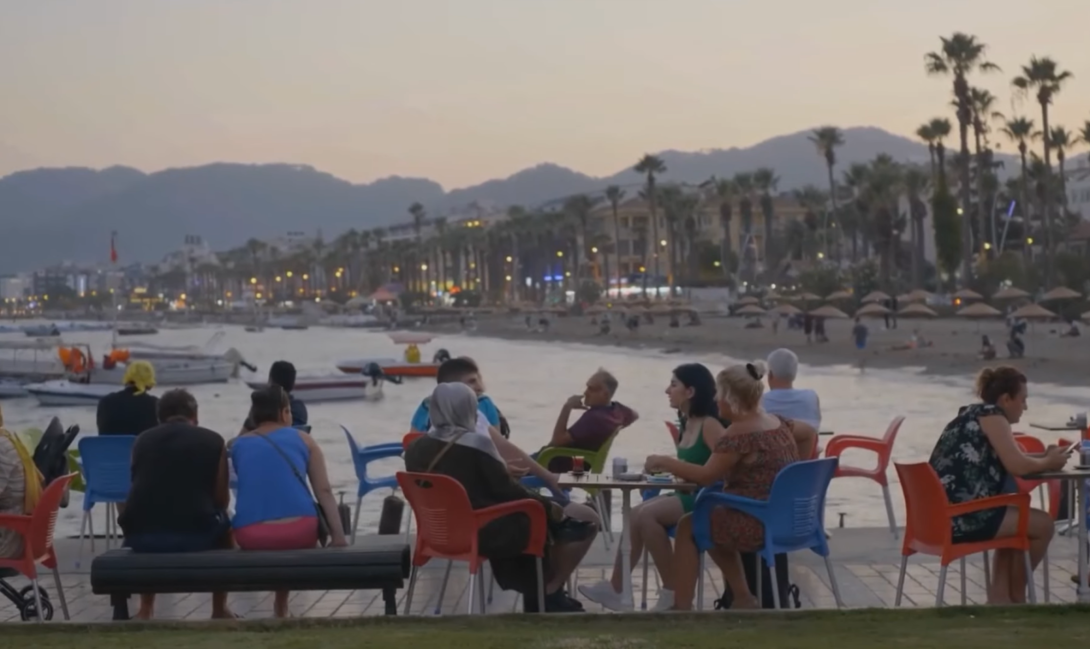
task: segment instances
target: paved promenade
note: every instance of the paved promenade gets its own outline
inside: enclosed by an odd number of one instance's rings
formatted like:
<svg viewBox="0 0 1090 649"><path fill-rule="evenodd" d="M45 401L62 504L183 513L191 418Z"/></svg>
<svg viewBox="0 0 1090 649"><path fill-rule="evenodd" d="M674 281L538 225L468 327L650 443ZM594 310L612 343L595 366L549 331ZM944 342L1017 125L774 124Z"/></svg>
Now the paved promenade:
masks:
<svg viewBox="0 0 1090 649"><path fill-rule="evenodd" d="M837 578L846 606L854 608L893 607L899 563L899 544L885 528L832 529L831 545ZM89 575L90 559L89 544L85 544L85 555L79 569L75 565L78 543L74 538L57 541L62 577L73 621L110 621L112 612L107 597L92 595ZM294 593L291 606L294 616L319 617L347 617L384 614L381 593L373 591L322 591ZM835 608L835 604L822 559L808 551L790 555L792 581L800 587L803 608ZM1074 585L1068 579L1076 569L1076 544L1073 536L1056 536L1049 555L1051 603L1074 603ZM940 565L931 557L910 559L903 606L934 606ZM210 594L165 595L158 597L157 618L176 620L208 618L211 610ZM434 562L422 572L414 598L412 614L433 614L446 562ZM445 614L466 612L468 577L464 564L455 564L441 610ZM248 618L272 617L272 593L231 594L230 605L235 612ZM608 576L612 562L599 539L578 572L577 583L590 583ZM972 557L966 572L966 599L971 604L984 603L982 556ZM507 613L522 610L517 594L496 590L488 613ZM961 602L961 575L957 562L949 569L945 600L952 606ZM712 583L706 583L705 602L706 609L722 589L721 576L714 570ZM0 622L18 622L18 611L4 599L0 603ZM40 581L49 592L56 610L54 621L63 620L51 575ZM653 565L649 573L648 606L653 606L656 588ZM642 571L638 568L633 574L637 610L639 606ZM1043 574L1039 568L1036 574L1038 601L1043 602ZM399 610L404 614L405 589L399 592ZM14 579L10 582L20 588L27 580ZM585 601L588 612L602 610ZM101 553L104 543L101 539L95 544ZM135 613L135 597L130 606Z"/></svg>

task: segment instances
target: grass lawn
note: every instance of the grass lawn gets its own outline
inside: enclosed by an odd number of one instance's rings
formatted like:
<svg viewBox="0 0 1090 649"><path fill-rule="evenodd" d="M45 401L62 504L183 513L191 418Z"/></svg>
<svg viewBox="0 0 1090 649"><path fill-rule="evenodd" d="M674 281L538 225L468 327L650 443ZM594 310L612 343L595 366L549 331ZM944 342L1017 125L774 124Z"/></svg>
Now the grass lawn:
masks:
<svg viewBox="0 0 1090 649"><path fill-rule="evenodd" d="M384 619L296 620L286 622L107 624L96 625L20 624L0 625L5 646L44 649L359 649L371 648L426 649L715 649L735 647L750 649L867 649L882 648L1025 649L1066 646L1085 646L1090 639L1090 607L1044 606L1040 607L913 610L822 611L786 614L730 614L726 613L638 615L507 616Z"/></svg>

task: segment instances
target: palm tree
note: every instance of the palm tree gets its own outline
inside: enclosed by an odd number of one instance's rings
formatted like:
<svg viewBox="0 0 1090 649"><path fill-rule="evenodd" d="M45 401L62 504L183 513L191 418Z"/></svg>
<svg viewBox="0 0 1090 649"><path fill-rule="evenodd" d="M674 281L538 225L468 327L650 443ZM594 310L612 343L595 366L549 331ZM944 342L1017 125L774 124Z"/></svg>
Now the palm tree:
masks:
<svg viewBox="0 0 1090 649"><path fill-rule="evenodd" d="M1079 137L1079 141L1085 144L1090 145L1090 120L1087 120L1083 125L1080 131ZM1088 153L1088 160L1090 160L1090 153Z"/></svg>
<svg viewBox="0 0 1090 649"><path fill-rule="evenodd" d="M975 72L999 71L999 67L985 59L987 46L974 37L957 31L949 38L941 37L942 47L939 52L931 52L925 55L925 68L929 75L953 76L953 89L957 107L961 157L959 184L962 208L967 211L970 204L970 157L968 141L968 132L972 117L972 105L968 76ZM970 280L971 247L971 228L964 226L962 240L963 257L962 264L962 282L966 284Z"/></svg>
<svg viewBox="0 0 1090 649"><path fill-rule="evenodd" d="M759 204L764 219L763 252L765 267L770 271L775 260L769 258L771 245L773 237L774 216L774 204L771 194L776 191L779 180L772 169L763 167L756 170L753 175L754 183L760 193Z"/></svg>
<svg viewBox="0 0 1090 649"><path fill-rule="evenodd" d="M934 175L930 176L918 167L913 166L906 169L903 176L904 189L909 205L912 228L910 232L912 249L912 286L916 288L922 288L922 270L924 255L924 241L925 237L924 220L927 214L927 209L926 205L921 197L925 194L929 183L935 180Z"/></svg>
<svg viewBox="0 0 1090 649"><path fill-rule="evenodd" d="M932 128L931 123L925 123L918 127L915 134L919 138L927 144L929 152L930 166L933 181L937 178L936 153L936 147L937 137L935 132Z"/></svg>
<svg viewBox="0 0 1090 649"><path fill-rule="evenodd" d="M1049 188L1052 184L1049 178L1051 174L1051 144L1048 106L1052 103L1053 97L1061 91L1063 84L1073 76L1069 71L1060 71L1057 63L1049 57L1039 58L1033 55L1028 65L1022 66L1022 74L1012 79L1012 85L1022 93L1036 92L1036 98L1041 107L1044 156L1044 187ZM1044 191L1043 207L1046 235L1046 285L1052 286L1054 267L1053 259L1054 247L1052 227L1051 191Z"/></svg>
<svg viewBox="0 0 1090 649"><path fill-rule="evenodd" d="M983 243L987 238L986 233L988 222L985 198L988 194L985 189L985 180L991 168L991 152L988 146L987 135L990 131L990 119L1004 119L1003 114L995 110L997 99L989 90L973 87L970 90L970 98L975 149L975 181L977 202L976 206L977 218L977 239L981 242L978 246L983 254Z"/></svg>
<svg viewBox="0 0 1090 649"><path fill-rule="evenodd" d="M1063 126L1056 126L1051 129L1051 133L1049 138L1049 147L1055 149L1057 156L1057 162L1059 174L1059 187L1062 194L1061 203L1066 209L1067 201L1065 167L1066 151L1074 145L1076 141L1076 137Z"/></svg>
<svg viewBox="0 0 1090 649"><path fill-rule="evenodd" d="M418 202L414 202L408 209L411 216L416 245L418 249L421 249L422 240L421 240L423 224L426 219L426 212L423 206ZM423 293L427 293L428 281L428 275L426 270L424 270L422 279L417 288ZM416 268L418 259L414 257L413 266L410 276L417 275L418 268Z"/></svg>
<svg viewBox="0 0 1090 649"><path fill-rule="evenodd" d="M595 200L584 194L580 194L566 198L563 211L571 217L574 235L572 239L573 247L573 291L578 295L581 285L581 269L592 262L590 255L590 234L589 230L590 214L596 204Z"/></svg>
<svg viewBox="0 0 1090 649"><path fill-rule="evenodd" d="M949 136L952 131L952 126L949 120L945 118L933 118L928 125L930 131L934 134L936 155L939 179L944 183L946 182L946 148L943 140Z"/></svg>
<svg viewBox="0 0 1090 649"><path fill-rule="evenodd" d="M669 295L674 296L677 277L677 267L676 263L679 255L677 251L678 231L683 219L682 213L683 207L682 203L683 195L681 187L675 184L669 184L660 187L658 191L658 200L662 208L666 227L665 237L667 244L666 250L669 256L668 271Z"/></svg>
<svg viewBox="0 0 1090 649"><path fill-rule="evenodd" d="M658 247L659 236L658 231L657 197L656 186L656 176L664 173L667 169L666 165L659 157L646 153L638 162L634 168L636 172L645 175L645 188L649 207L655 253L654 258L654 272L657 283L660 275ZM645 271L644 278L645 295L646 289L647 275ZM658 296L657 284L656 286L656 296Z"/></svg>
<svg viewBox="0 0 1090 649"><path fill-rule="evenodd" d="M843 134L836 126L824 126L815 130L809 138L815 145L819 154L823 157L826 163L829 188L829 195L832 203L833 223L839 223L838 194L834 177L834 169L836 162L836 149L844 144ZM932 168L934 168L934 157L933 134L932 139L928 140L929 148L932 158ZM841 237L837 236L837 252L836 256L838 263L840 260L840 243ZM825 253L828 254L827 245Z"/></svg>
<svg viewBox="0 0 1090 649"><path fill-rule="evenodd" d="M615 265L617 288L617 298L621 299L621 280L620 245L620 234L619 207L625 196L625 192L619 187L615 185L610 185L605 190L605 196L610 205L613 219L614 231L613 247L616 254L616 265ZM605 291L607 298L609 293L607 284L607 290Z"/></svg>
<svg viewBox="0 0 1090 649"><path fill-rule="evenodd" d="M1006 137L1016 144L1020 155L1020 201L1022 206L1021 211L1027 228L1031 217L1028 187L1027 160L1028 142L1037 137L1032 120L1024 117L1016 117L1011 119L1007 119L1004 127L1001 131Z"/></svg>
<svg viewBox="0 0 1090 649"><path fill-rule="evenodd" d="M720 222L723 232L720 255L722 269L725 277L729 279L731 275L731 259L732 247L731 232L733 201L739 190L732 179L716 180L714 185L716 196L719 201L719 212Z"/></svg>
<svg viewBox="0 0 1090 649"><path fill-rule="evenodd" d="M733 179L733 183L737 187L739 195L739 210L741 218L742 231L741 236L741 263L740 274L744 276L747 270L750 274L749 281L754 281L756 273L754 254L755 247L752 240L753 200L754 182L753 173L737 173Z"/></svg>

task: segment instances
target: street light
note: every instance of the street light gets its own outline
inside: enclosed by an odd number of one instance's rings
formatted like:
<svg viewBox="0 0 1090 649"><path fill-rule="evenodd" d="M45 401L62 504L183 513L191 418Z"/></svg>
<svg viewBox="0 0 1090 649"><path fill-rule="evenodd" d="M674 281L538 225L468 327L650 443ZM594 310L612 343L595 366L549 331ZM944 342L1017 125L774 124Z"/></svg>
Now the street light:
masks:
<svg viewBox="0 0 1090 649"><path fill-rule="evenodd" d="M508 255L505 260L509 263L513 261L513 260L512 256Z"/></svg>
<svg viewBox="0 0 1090 649"><path fill-rule="evenodd" d="M559 257L563 257L563 251L559 251L559 249L556 254L558 258Z"/></svg>
<svg viewBox="0 0 1090 649"><path fill-rule="evenodd" d="M662 247L666 247L668 244L667 240L665 239L664 239L660 241L660 243Z"/></svg>
<svg viewBox="0 0 1090 649"><path fill-rule="evenodd" d="M428 267L427 264L421 264L420 269L423 271L427 271ZM339 273L338 274L339 276Z"/></svg>
<svg viewBox="0 0 1090 649"><path fill-rule="evenodd" d="M256 277L251 277L250 280L250 284L252 284L252 285L257 283L257 281Z"/></svg>
<svg viewBox="0 0 1090 649"><path fill-rule="evenodd" d="M598 252L598 248L595 246L591 248L591 252L594 254L597 254Z"/></svg>
<svg viewBox="0 0 1090 649"><path fill-rule="evenodd" d="M289 278L293 277L293 271L290 271L290 270L286 272L286 276Z"/></svg>

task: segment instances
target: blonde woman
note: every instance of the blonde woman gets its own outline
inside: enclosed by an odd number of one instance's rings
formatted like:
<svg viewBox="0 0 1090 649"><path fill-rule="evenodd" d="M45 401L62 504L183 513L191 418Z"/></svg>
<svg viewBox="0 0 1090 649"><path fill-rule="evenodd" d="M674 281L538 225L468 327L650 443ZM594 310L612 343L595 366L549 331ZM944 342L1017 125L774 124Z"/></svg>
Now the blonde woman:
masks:
<svg viewBox="0 0 1090 649"><path fill-rule="evenodd" d="M788 464L811 456L818 434L811 426L768 414L761 406L765 363L759 361L730 367L720 372L716 379L719 416L731 422L715 446L712 456L704 465L689 465L667 456L654 456L648 460L648 468L670 472L683 481L705 484L723 480L723 492L760 500L768 500L775 476ZM764 528L760 522L747 514L725 507L718 507L712 511L711 529L715 546L709 553L720 568L733 596L732 608L759 608L760 604L750 591L743 570L740 553L760 550L764 543ZM676 534L673 563L675 593L674 610L691 610L698 569L698 553L692 537L691 515L687 514L679 522Z"/></svg>

